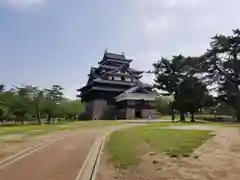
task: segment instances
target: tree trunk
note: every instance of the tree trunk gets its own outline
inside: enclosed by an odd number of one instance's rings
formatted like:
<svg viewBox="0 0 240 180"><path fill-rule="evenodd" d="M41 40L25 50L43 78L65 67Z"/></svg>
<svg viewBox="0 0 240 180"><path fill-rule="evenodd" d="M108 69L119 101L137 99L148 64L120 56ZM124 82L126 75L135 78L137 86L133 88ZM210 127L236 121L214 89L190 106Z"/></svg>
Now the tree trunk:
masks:
<svg viewBox="0 0 240 180"><path fill-rule="evenodd" d="M50 124L51 122L51 116L52 115L48 114L47 123Z"/></svg>
<svg viewBox="0 0 240 180"><path fill-rule="evenodd" d="M180 111L180 120L181 122L185 122L185 117L184 112Z"/></svg>
<svg viewBox="0 0 240 180"><path fill-rule="evenodd" d="M191 122L195 122L194 115L194 113L191 113Z"/></svg>
<svg viewBox="0 0 240 180"><path fill-rule="evenodd" d="M39 108L39 104L37 102L37 118L38 124L41 124L40 112Z"/></svg>
<svg viewBox="0 0 240 180"><path fill-rule="evenodd" d="M7 122L9 118L9 109L6 113L4 121L5 120Z"/></svg>
<svg viewBox="0 0 240 180"><path fill-rule="evenodd" d="M236 118L237 122L240 122L240 111L237 110L236 113Z"/></svg>
<svg viewBox="0 0 240 180"><path fill-rule="evenodd" d="M172 118L172 122L174 122L175 118L174 108L172 106L171 112Z"/></svg>

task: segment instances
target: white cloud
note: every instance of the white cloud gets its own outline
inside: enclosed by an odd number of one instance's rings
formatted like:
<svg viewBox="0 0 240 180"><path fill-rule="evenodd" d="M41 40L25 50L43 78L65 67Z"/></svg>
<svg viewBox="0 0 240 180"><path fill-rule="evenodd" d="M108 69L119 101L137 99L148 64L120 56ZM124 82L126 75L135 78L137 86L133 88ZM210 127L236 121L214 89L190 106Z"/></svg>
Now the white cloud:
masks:
<svg viewBox="0 0 240 180"><path fill-rule="evenodd" d="M187 8L192 8L196 7L199 8L199 7L204 5L207 1L208 0L135 0L135 3L138 8L143 9L151 9L166 8L172 8L177 7L177 8L181 6Z"/></svg>
<svg viewBox="0 0 240 180"><path fill-rule="evenodd" d="M204 0L134 0L134 7L135 11L133 15L137 14L137 15L132 22L128 22L133 28L127 28L127 33L124 34L132 34L121 43L123 44L127 44L129 53L133 55L133 67L143 70L153 69L152 64L161 58L161 56L170 58L169 57L180 53L186 56L196 56L205 52L209 46L211 40L210 38L216 34L219 33L231 34L231 29L238 28L240 27L240 23L234 20L240 15L236 8L239 7L239 0L229 0L229 2L222 0L214 0L210 1ZM151 83L154 78L150 75L145 75L143 81ZM126 28L123 24L122 27Z"/></svg>
<svg viewBox="0 0 240 180"><path fill-rule="evenodd" d="M165 0L163 1L165 6L170 8L171 7L177 6L179 4L179 0Z"/></svg>
<svg viewBox="0 0 240 180"><path fill-rule="evenodd" d="M181 4L182 5L186 7L191 8L195 7L198 8L204 5L206 5L204 4L208 1L206 0L178 0Z"/></svg>
<svg viewBox="0 0 240 180"><path fill-rule="evenodd" d="M205 27L208 28L212 26L213 27L218 23L218 19L215 15L211 14L206 14L208 15L204 15L200 17L200 18L196 20L196 28L201 28Z"/></svg>
<svg viewBox="0 0 240 180"><path fill-rule="evenodd" d="M184 44L181 46L176 50L176 54L182 54L188 56L194 56L202 54L209 48L209 42L207 41L205 42L198 42L190 44Z"/></svg>
<svg viewBox="0 0 240 180"><path fill-rule="evenodd" d="M174 28L176 21L175 23L175 18L168 14L163 14L158 17L147 20L147 18L144 23L144 28L146 33L152 35L161 33L166 32L170 29Z"/></svg>
<svg viewBox="0 0 240 180"><path fill-rule="evenodd" d="M148 52L143 52L139 53L134 56L133 57L134 61L132 63L132 67L137 69L145 71L152 70L153 68L153 63L154 63L158 60L160 60L160 57L163 55L159 52L151 51L146 51ZM149 74L145 73L144 72L143 77L141 80L146 83L153 83L154 76L153 74Z"/></svg>
<svg viewBox="0 0 240 180"><path fill-rule="evenodd" d="M12 6L21 8L25 8L30 6L42 3L47 0L3 0L3 2L1 4L9 6Z"/></svg>

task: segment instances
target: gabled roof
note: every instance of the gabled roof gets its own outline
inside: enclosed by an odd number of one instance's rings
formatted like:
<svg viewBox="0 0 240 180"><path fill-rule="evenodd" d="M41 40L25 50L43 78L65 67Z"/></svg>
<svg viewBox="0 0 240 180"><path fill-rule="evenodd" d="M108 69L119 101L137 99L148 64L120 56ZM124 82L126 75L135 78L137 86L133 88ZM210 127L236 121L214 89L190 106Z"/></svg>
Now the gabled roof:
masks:
<svg viewBox="0 0 240 180"><path fill-rule="evenodd" d="M99 64L99 68L113 70L117 70L115 69L120 68L115 66L105 65L101 64L100 66ZM139 75L143 73L145 71L139 71L135 69L131 68L129 68L129 67L125 69L129 72L135 73L133 74L138 74Z"/></svg>
<svg viewBox="0 0 240 180"><path fill-rule="evenodd" d="M90 76L95 73L95 72L97 68L95 67L91 67L90 71L91 72L87 75Z"/></svg>
<svg viewBox="0 0 240 180"><path fill-rule="evenodd" d="M130 74L132 74L130 70L129 72L127 69L127 65L125 64L122 65L108 72L105 73L116 73L120 71L126 71Z"/></svg>
<svg viewBox="0 0 240 180"><path fill-rule="evenodd" d="M131 86L137 84L135 83L124 81L117 81L107 80L99 78L96 79L93 81L96 82L100 83L113 84L126 85L130 85Z"/></svg>
<svg viewBox="0 0 240 180"><path fill-rule="evenodd" d="M130 74L122 73L116 72L118 73L110 72L106 72L105 74L109 75L118 76L122 76L135 78L139 79L143 77L140 75L133 74L133 75L129 73Z"/></svg>
<svg viewBox="0 0 240 180"><path fill-rule="evenodd" d="M120 81L116 81L99 78L95 78L97 79L93 79L90 83L79 89L77 89L77 91L81 91L87 87L89 87L93 85L95 83L106 84L117 85L132 86L136 85L138 83L134 82Z"/></svg>
<svg viewBox="0 0 240 180"><path fill-rule="evenodd" d="M99 68L106 69L116 69L116 67L115 66L105 65L100 64L99 67Z"/></svg>
<svg viewBox="0 0 240 180"><path fill-rule="evenodd" d="M140 84L129 89L124 92L125 94L130 93L135 93L138 89L142 88L146 93L152 93L146 89L143 83L141 84Z"/></svg>
<svg viewBox="0 0 240 180"><path fill-rule="evenodd" d="M112 88L104 87L93 87L87 91L84 92L77 96L80 97L81 97L86 94L92 91L96 90L103 91L116 92L120 93L125 91L125 89L121 88L114 88L110 87Z"/></svg>
<svg viewBox="0 0 240 180"><path fill-rule="evenodd" d="M147 90L146 88L149 88L151 85L141 83L137 85L131 88L130 88L119 95L115 97L116 101L128 100L132 99L130 100L138 100L143 99L149 101L154 101L156 99L157 95L155 92ZM137 89L138 90L142 88L145 92L146 93L137 93Z"/></svg>
<svg viewBox="0 0 240 180"><path fill-rule="evenodd" d="M104 54L105 59L106 58L120 60L126 60L125 56L123 55L125 54L118 54L106 52Z"/></svg>
<svg viewBox="0 0 240 180"><path fill-rule="evenodd" d="M97 77L96 70L98 69L94 67L91 67L90 72L88 75L89 77L87 83L88 84Z"/></svg>
<svg viewBox="0 0 240 180"><path fill-rule="evenodd" d="M123 54L118 54L106 52L105 51L102 61L99 62L99 64L101 64L107 61L114 61L124 63L129 63L133 61L130 59L126 59L125 55Z"/></svg>
<svg viewBox="0 0 240 180"><path fill-rule="evenodd" d="M128 68L129 70L137 74L141 74L145 71L140 71L132 68Z"/></svg>

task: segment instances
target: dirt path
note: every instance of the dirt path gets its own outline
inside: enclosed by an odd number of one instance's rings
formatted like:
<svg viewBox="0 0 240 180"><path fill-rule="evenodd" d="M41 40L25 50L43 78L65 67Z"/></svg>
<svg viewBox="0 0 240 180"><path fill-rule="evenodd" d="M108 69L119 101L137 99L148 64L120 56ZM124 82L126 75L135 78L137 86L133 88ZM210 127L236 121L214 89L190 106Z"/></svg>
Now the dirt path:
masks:
<svg viewBox="0 0 240 180"><path fill-rule="evenodd" d="M108 161L109 156L105 153L102 158L99 176L99 180L116 180L114 179L123 180L170 180L168 179L180 180L236 180L240 179L240 128L223 128L221 129L217 129L216 136L209 140L193 153L192 157L177 159L168 157L162 154L157 154L152 156L147 153L142 156L142 161L135 167L129 170L125 171L119 171L115 169Z"/></svg>
<svg viewBox="0 0 240 180"><path fill-rule="evenodd" d="M4 136L0 136L0 161L7 157L15 154L22 150L35 145L51 138L56 137L54 136L61 134L59 133L53 133L49 134L36 136L33 136L18 134Z"/></svg>
<svg viewBox="0 0 240 180"><path fill-rule="evenodd" d="M0 170L0 179L7 180L17 180L21 179L40 180L73 180L81 167L90 149L96 138L104 132L97 130L91 130L89 131L75 133L48 146L4 168Z"/></svg>
<svg viewBox="0 0 240 180"><path fill-rule="evenodd" d="M199 177L204 177L200 179L208 179L231 180L235 180L240 179L240 128L224 128L219 130L216 137L213 140L206 143L196 151L196 154L199 154L200 158L192 162L193 166L198 165L203 169L197 173ZM189 168L193 170L193 174L195 168ZM189 163L187 160L187 164Z"/></svg>
<svg viewBox="0 0 240 180"><path fill-rule="evenodd" d="M221 128L220 126L208 125L203 125L199 124L201 125L197 124L199 125L185 125L187 126L179 125L174 125L166 127L159 128L162 129L169 129L184 130L206 130L213 131L217 130Z"/></svg>
<svg viewBox="0 0 240 180"><path fill-rule="evenodd" d="M101 137L105 134L119 129L131 127L137 125L131 124L124 124L126 125L121 125L101 128L81 130L81 132L70 132L65 134L56 141L33 153L26 156L21 159L6 166L0 162L0 180L23 180L27 179L32 180L74 180L85 161L88 154L92 146L97 138Z"/></svg>

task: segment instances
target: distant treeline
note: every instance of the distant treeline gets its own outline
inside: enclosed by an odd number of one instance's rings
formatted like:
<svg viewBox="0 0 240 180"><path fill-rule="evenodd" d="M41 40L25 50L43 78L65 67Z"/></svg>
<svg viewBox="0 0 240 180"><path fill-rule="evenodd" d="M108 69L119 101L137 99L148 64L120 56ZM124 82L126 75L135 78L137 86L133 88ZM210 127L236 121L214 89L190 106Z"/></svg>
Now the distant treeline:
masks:
<svg viewBox="0 0 240 180"><path fill-rule="evenodd" d="M52 118L61 118L76 119L84 110L84 104L79 100L70 100L64 97L63 90L61 86L57 85L53 85L51 89L43 89L29 85L24 85L19 87L15 85L12 89L6 90L4 84L0 84L0 119L2 123L12 121L18 122L35 121L40 124L44 122L51 123Z"/></svg>

